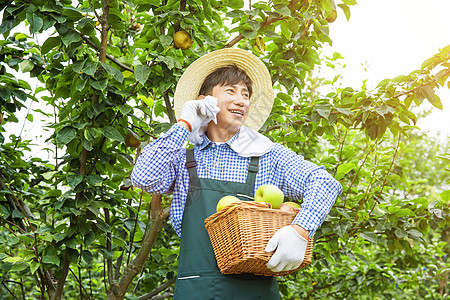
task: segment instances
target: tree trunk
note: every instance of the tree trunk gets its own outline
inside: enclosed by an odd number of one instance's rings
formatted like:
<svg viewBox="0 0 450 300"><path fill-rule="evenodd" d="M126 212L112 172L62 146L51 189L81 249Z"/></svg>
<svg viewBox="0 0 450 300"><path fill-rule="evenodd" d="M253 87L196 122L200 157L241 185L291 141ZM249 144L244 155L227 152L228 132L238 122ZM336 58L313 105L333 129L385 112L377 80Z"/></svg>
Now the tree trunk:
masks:
<svg viewBox="0 0 450 300"><path fill-rule="evenodd" d="M170 209L169 207L164 209L161 208L161 203L162 195L152 195L151 208L152 221L150 229L146 234L143 239L142 245L137 255L124 270L124 272L118 284L112 286L108 292L107 300L119 300L123 299L133 279L141 272L160 231L164 225L169 215Z"/></svg>

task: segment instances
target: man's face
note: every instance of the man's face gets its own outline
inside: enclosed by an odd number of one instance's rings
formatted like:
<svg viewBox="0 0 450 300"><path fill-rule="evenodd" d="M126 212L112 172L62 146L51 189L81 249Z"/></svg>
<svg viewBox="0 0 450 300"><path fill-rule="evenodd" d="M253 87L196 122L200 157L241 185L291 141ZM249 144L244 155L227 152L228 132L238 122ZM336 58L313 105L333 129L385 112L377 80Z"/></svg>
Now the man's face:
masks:
<svg viewBox="0 0 450 300"><path fill-rule="evenodd" d="M232 85L214 86L212 93L213 97L217 98L218 103L217 106L221 109L217 115L217 125L227 130L234 131L232 132L239 130L247 118L250 104L250 95L246 85L243 82L238 84Z"/></svg>

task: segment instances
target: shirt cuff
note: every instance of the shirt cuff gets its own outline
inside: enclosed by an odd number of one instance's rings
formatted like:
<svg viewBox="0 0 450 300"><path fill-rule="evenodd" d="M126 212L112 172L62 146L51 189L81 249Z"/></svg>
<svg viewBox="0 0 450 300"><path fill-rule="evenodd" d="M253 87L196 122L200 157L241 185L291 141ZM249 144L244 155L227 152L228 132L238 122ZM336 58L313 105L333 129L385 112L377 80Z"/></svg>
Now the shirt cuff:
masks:
<svg viewBox="0 0 450 300"><path fill-rule="evenodd" d="M163 140L168 138L172 139L173 142L181 148L186 141L190 133L186 128L178 124L175 124L171 126L171 127L162 137Z"/></svg>
<svg viewBox="0 0 450 300"><path fill-rule="evenodd" d="M316 213L307 211L306 209L301 209L300 211L294 219L292 223L292 225L298 225L300 226L309 232L309 238L313 237L320 224L317 224L317 223L313 221L316 217L315 218Z"/></svg>

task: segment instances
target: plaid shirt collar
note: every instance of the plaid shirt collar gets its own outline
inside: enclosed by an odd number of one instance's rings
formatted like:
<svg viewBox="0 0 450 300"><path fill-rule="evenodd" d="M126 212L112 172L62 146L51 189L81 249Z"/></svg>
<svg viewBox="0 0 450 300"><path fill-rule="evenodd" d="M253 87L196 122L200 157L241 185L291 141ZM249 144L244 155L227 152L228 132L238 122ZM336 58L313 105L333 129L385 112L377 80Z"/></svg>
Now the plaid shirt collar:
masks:
<svg viewBox="0 0 450 300"><path fill-rule="evenodd" d="M199 150L203 150L205 149L213 143L214 142L211 142L205 133L203 136L203 141L199 146L198 144L198 148ZM226 142L225 143L229 146L239 137L239 133L238 131L235 135Z"/></svg>

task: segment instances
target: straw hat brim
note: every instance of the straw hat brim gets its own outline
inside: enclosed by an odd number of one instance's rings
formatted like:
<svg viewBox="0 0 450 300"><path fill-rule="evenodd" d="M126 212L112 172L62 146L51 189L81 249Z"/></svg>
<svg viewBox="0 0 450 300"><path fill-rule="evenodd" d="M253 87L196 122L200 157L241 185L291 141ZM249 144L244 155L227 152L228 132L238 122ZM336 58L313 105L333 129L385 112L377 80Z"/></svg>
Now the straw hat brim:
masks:
<svg viewBox="0 0 450 300"><path fill-rule="evenodd" d="M244 124L248 127L257 131L262 127L269 115L273 106L274 96L270 74L267 68L261 60L250 52L241 49L229 48L214 51L201 57L192 63L186 70L181 77L177 85L174 96L174 105L176 118L179 119L181 114L181 108L186 101L198 99L200 89L206 77L215 70L222 67L234 64L245 72L249 76L253 83L252 87L253 91L250 101L250 107L248 117Z"/></svg>

